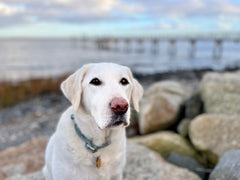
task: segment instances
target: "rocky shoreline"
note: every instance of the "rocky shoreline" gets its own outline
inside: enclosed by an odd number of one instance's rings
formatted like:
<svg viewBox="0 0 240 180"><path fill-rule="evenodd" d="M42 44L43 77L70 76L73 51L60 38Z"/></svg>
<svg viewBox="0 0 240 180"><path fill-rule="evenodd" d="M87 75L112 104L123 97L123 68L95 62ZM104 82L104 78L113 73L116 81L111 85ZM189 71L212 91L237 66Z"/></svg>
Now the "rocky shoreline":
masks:
<svg viewBox="0 0 240 180"><path fill-rule="evenodd" d="M133 112L131 125L127 130L129 145L134 147L135 151L130 148L128 150L129 164L125 171L124 176L125 179L152 179L175 180L179 179L192 180L194 179L213 180L217 179L222 180L226 179L231 180L240 179L239 173L240 169L239 158L240 145L239 141L240 119L240 71L223 72L221 73L205 71L185 72L144 76L136 74L136 76L145 89L144 96L140 104L140 113ZM0 110L0 130L1 134L0 141L0 156L3 160L0 164L0 179L42 179L42 175L39 171L44 163L44 151L47 140L54 131L59 118L61 114L70 104L60 93L46 93L20 103L14 106L6 108ZM148 154L145 158L142 154ZM30 154L31 151L36 157Z"/></svg>

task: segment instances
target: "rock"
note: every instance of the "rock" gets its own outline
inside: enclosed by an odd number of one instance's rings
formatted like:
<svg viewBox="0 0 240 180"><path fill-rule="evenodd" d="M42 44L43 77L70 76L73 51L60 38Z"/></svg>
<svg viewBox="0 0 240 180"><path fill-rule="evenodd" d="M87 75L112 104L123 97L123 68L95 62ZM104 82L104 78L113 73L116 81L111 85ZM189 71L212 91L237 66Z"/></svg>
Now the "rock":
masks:
<svg viewBox="0 0 240 180"><path fill-rule="evenodd" d="M164 81L153 84L149 89L145 91L143 98L140 103L140 114L139 123L140 133L143 134L165 129L174 124L176 121L180 112L181 107L184 101L189 97L190 93L188 89L180 83L173 81Z"/></svg>
<svg viewBox="0 0 240 180"><path fill-rule="evenodd" d="M240 150L232 150L227 152L226 152L220 160L216 167L214 169L210 176L209 180L240 180Z"/></svg>
<svg viewBox="0 0 240 180"><path fill-rule="evenodd" d="M44 164L44 157L45 149L47 142L48 141L44 138L37 138L24 143L21 145L16 147L12 147L0 152L0 179L2 179L8 177L15 177L35 172L42 169L42 167ZM18 179L20 178L15 178Z"/></svg>
<svg viewBox="0 0 240 180"><path fill-rule="evenodd" d="M203 78L200 86L200 90L202 98L204 102L204 108L206 113L213 113L232 114L236 114L240 115L240 108L239 104L240 100L240 71L236 72L226 73L219 73L213 72L205 74Z"/></svg>
<svg viewBox="0 0 240 180"><path fill-rule="evenodd" d="M205 179L205 175L206 176L204 172L202 171L204 171L204 167L195 160L195 159L188 156L184 156L174 152L172 153L168 156L166 160L172 164L173 164L179 167L185 168L195 173L196 175L197 173L200 178L201 176L201 179Z"/></svg>
<svg viewBox="0 0 240 180"><path fill-rule="evenodd" d="M205 115L200 115L193 120L190 125L189 130L189 135L192 142L196 148L206 154L209 160L214 164L216 164L219 158L226 152L232 149L236 149L240 148L240 142L239 144L240 134L240 116L221 115L221 114L216 115L214 114L203 114Z"/></svg>
<svg viewBox="0 0 240 180"><path fill-rule="evenodd" d="M181 136L186 137L187 137L188 133L189 126L191 121L190 119L182 119L184 120L180 120L182 121L178 124L177 129L178 132Z"/></svg>
<svg viewBox="0 0 240 180"><path fill-rule="evenodd" d="M161 179L162 180L200 180L200 178L186 169L180 168L170 164L165 161L158 153L154 152L143 146L132 143L128 143L127 150L127 161L123 177L123 180L147 180L145 179L157 180Z"/></svg>
<svg viewBox="0 0 240 180"><path fill-rule="evenodd" d="M194 158L201 162L203 162L201 157L198 154L193 148L188 141L181 136L175 133L168 131L161 131L161 132L150 134L145 136L135 137L130 139L129 141L141 144L161 154L165 158L170 155L171 152L176 152L182 155L189 156Z"/></svg>

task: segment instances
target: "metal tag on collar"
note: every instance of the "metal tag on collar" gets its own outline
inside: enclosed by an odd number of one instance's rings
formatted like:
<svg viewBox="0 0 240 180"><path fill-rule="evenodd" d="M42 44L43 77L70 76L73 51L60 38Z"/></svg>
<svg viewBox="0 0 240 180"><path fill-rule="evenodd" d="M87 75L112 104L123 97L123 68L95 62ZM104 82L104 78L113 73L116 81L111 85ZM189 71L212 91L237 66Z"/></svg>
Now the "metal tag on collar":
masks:
<svg viewBox="0 0 240 180"><path fill-rule="evenodd" d="M85 145L86 148L91 150L93 154L94 153L97 152L97 148L92 146L91 144L87 143Z"/></svg>

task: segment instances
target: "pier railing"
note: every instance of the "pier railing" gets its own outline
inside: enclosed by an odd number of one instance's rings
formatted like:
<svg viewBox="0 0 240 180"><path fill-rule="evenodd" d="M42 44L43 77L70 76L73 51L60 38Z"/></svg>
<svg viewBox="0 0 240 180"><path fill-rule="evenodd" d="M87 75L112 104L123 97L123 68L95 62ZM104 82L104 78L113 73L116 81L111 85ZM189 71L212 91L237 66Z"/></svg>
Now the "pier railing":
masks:
<svg viewBox="0 0 240 180"><path fill-rule="evenodd" d="M235 33L205 34L182 35L161 35L153 37L136 37L138 36L132 37L111 37L89 38L81 38L82 43L83 41L83 46L89 41L93 41L96 45L98 49L106 49L110 50L116 48L120 42L124 44L124 48L126 51L130 51L130 47L133 42L138 45L136 49L139 51L144 51L144 43L146 42L150 42L151 44L151 51L155 52L156 54L159 50L159 44L164 41L166 42L167 41L169 45L168 48L168 52L169 56L175 56L177 51L177 48L176 43L180 41L185 41L189 42L190 47L191 48L187 49L189 57L194 58L196 55L198 49L197 49L196 45L198 41L213 41L214 45L212 51L212 57L215 59L220 59L222 55L224 50L223 45L224 42L230 42L228 41L236 42L240 42L240 31L239 33Z"/></svg>

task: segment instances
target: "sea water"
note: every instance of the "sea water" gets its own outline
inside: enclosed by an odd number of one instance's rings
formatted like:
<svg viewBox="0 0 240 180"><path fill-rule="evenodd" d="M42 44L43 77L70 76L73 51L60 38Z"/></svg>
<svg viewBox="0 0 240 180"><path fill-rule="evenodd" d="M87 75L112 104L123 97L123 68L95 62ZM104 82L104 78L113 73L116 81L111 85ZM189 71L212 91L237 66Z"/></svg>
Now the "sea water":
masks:
<svg viewBox="0 0 240 180"><path fill-rule="evenodd" d="M183 70L194 70L205 69L222 70L229 67L233 68L240 67L240 42L224 42L222 49L223 49L221 57L219 59L213 58L213 50L215 45L213 41L197 41L195 48L195 55L192 57L188 55L191 48L190 43L186 41L180 41L176 43L174 47L170 47L170 43L166 41L160 41L157 46L153 49L151 42L144 42L140 48L136 41L127 46L123 41L116 44L112 44L109 48L99 49L94 41L90 41L83 44L83 42L77 39L61 40L44 39L44 40L35 39L28 40L20 39L18 40L0 40L0 81L15 81L36 78L52 77L71 72L79 68L85 63L98 62L112 62L128 66L136 73L145 74L163 73L167 72ZM172 48L174 49L175 54L169 54Z"/></svg>

